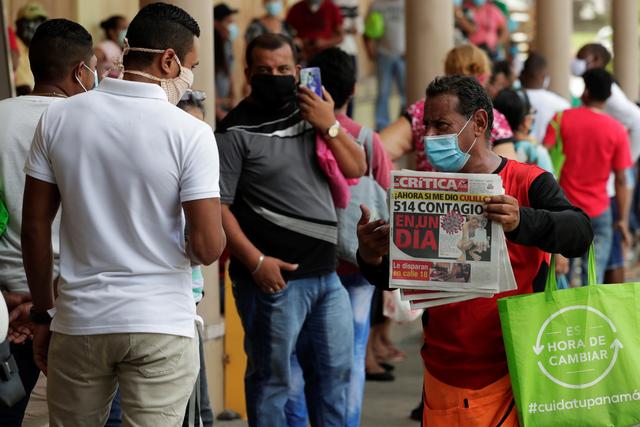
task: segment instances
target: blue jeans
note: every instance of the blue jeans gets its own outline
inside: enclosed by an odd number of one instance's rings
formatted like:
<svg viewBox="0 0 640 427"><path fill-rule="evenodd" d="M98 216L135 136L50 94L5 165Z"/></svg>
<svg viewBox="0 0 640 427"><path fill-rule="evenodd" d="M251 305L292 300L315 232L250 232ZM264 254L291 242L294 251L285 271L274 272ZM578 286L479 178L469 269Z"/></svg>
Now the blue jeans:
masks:
<svg viewBox="0 0 640 427"><path fill-rule="evenodd" d="M372 296L375 288L359 273L340 276L340 280L348 291L353 315L354 341L353 368L351 372L347 397L347 412L346 427L356 427L360 426L361 411L364 393L365 379L365 363L366 349L370 327L370 316ZM307 410L304 395L304 380L301 368L294 353L291 358L291 385L288 402L285 409L288 427L307 427Z"/></svg>
<svg viewBox="0 0 640 427"><path fill-rule="evenodd" d="M200 393L199 412L203 427L212 427L214 424L214 415L208 391L208 385L206 373L206 368L204 348L204 340L201 329L197 328L199 335L200 370L199 379Z"/></svg>
<svg viewBox="0 0 640 427"><path fill-rule="evenodd" d="M118 388L112 401L108 418L106 422L104 427L118 427L122 426L122 413L120 401L120 393Z"/></svg>
<svg viewBox="0 0 640 427"><path fill-rule="evenodd" d="M594 234L594 241L596 264L596 284L602 284L604 280L604 276L610 253L613 239L612 216L611 209L608 208L604 213L596 217L590 219ZM587 284L588 260L588 253L584 254L581 260L581 283L583 286ZM574 269L576 259L571 259L571 270Z"/></svg>
<svg viewBox="0 0 640 427"><path fill-rule="evenodd" d="M290 359L291 363L291 371L290 386L288 398L285 408L286 424L287 427L308 427L308 414L304 389L305 388L304 375L296 354L292 354Z"/></svg>
<svg viewBox="0 0 640 427"><path fill-rule="evenodd" d="M375 288L359 273L341 276L341 281L349 293L353 314L354 338L354 359L349 388L348 397L347 420L346 427L356 427L360 426L361 411L364 395L365 377L365 364L366 350L370 327L370 320L371 302L373 294Z"/></svg>
<svg viewBox="0 0 640 427"><path fill-rule="evenodd" d="M287 402L291 385L291 355L295 352L304 375L305 391L311 425L316 426L345 426L347 393L352 364L353 350L353 331L351 310L347 293L334 272L326 275L290 281L284 289L274 294L263 293L252 280L235 280L233 286L233 292L245 333L245 351L247 355L247 368L245 378L245 388L249 426L286 426L285 406Z"/></svg>
<svg viewBox="0 0 640 427"><path fill-rule="evenodd" d="M406 71L405 62L402 56L389 55L378 53L376 61L378 90L376 104L375 120L376 130L378 131L388 126L390 122L389 105L389 99L391 94L392 82L395 81L398 92L401 98L401 105L403 109L406 105L405 85L406 75Z"/></svg>

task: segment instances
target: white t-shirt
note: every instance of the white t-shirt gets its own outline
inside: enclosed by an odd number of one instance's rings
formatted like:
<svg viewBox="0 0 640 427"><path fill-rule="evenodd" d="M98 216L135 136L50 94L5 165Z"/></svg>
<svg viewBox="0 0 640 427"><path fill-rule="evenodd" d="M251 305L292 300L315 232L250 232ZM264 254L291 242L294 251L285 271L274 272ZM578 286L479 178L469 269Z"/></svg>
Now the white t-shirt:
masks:
<svg viewBox="0 0 640 427"><path fill-rule="evenodd" d="M351 56L358 56L358 45L356 37L357 37L363 32L363 23L358 11L359 5L359 0L332 0L340 8L343 18L343 28L347 31L353 29L357 30L357 34L352 34L345 32L342 43L338 47Z"/></svg>
<svg viewBox="0 0 640 427"><path fill-rule="evenodd" d="M219 197L219 164L217 147L212 128L169 103L165 93L158 85L105 78L97 89L52 105L42 117L37 129L25 169L29 176L57 185L61 195L62 213L60 235L60 283L55 315L51 327L53 331L73 335L90 335L112 333L161 333L192 337L194 333L195 307L192 291L190 263L186 255L182 203L193 200Z"/></svg>
<svg viewBox="0 0 640 427"><path fill-rule="evenodd" d="M538 142L543 142L549 122L557 112L570 108L570 103L560 96L546 89L525 89L532 106L536 111L533 134Z"/></svg>
<svg viewBox="0 0 640 427"><path fill-rule="evenodd" d="M636 162L640 156L640 108L636 104L629 100L618 84L614 83L611 89L611 95L607 100L605 106L605 111L614 118L623 124L623 125L629 132L629 136L632 162Z"/></svg>
<svg viewBox="0 0 640 427"><path fill-rule="evenodd" d="M25 178L23 169L33 138L34 133L41 116L51 103L61 100L63 98L40 96L21 96L0 101L0 194L9 214L9 220L6 231L0 238L0 290L24 292L29 291L22 260L21 239L22 207ZM52 228L52 242L54 257L54 278L58 271L59 237L59 214L54 221Z"/></svg>
<svg viewBox="0 0 640 427"><path fill-rule="evenodd" d="M372 4L369 13L376 11L382 14L384 22L384 34L377 42L377 51L381 54L392 56L404 56L406 49L405 18L405 0L375 0Z"/></svg>

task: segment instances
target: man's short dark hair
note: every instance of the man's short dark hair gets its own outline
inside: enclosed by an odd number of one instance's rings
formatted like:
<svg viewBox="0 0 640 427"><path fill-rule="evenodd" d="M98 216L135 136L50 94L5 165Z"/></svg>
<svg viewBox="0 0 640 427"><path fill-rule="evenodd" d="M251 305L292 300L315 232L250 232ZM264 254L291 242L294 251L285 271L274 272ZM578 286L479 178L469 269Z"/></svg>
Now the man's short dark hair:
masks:
<svg viewBox="0 0 640 427"><path fill-rule="evenodd" d="M493 106L490 98L486 91L476 78L467 76L455 75L450 76L436 77L429 85L426 91L426 97L431 98L442 95L451 95L458 98L458 102L456 111L468 119L478 110L482 109L487 112L488 119L486 135L489 139L493 125Z"/></svg>
<svg viewBox="0 0 640 427"><path fill-rule="evenodd" d="M294 61L297 65L297 58L296 49L291 38L281 34L269 33L265 33L253 39L247 46L245 56L246 63L248 68L251 69L253 62L253 51L256 49L262 49L271 51L276 50L286 45L290 46L294 59Z"/></svg>
<svg viewBox="0 0 640 427"><path fill-rule="evenodd" d="M604 45L597 43L589 43L580 48L578 52L578 57L583 56L583 54L589 55L593 55L602 59L603 61L603 66L607 66L611 60L612 56L608 49Z"/></svg>
<svg viewBox="0 0 640 427"><path fill-rule="evenodd" d="M611 74L602 68L595 68L586 71L582 76L585 84L585 88L588 92L589 98L594 101L603 102L607 100L611 95L611 88L614 80Z"/></svg>
<svg viewBox="0 0 640 427"><path fill-rule="evenodd" d="M73 68L83 61L88 64L93 55L93 44L92 37L88 31L77 23L64 19L52 19L41 24L37 29L30 44L29 59L32 72L36 81L52 82L64 79Z"/></svg>
<svg viewBox="0 0 640 427"><path fill-rule="evenodd" d="M521 73L521 78L526 80L536 78L541 73L546 70L547 66L547 62L544 56L538 53L531 52L528 57L524 64L523 69Z"/></svg>
<svg viewBox="0 0 640 427"><path fill-rule="evenodd" d="M329 48L315 55L308 63L308 67L318 67L321 72L322 83L333 99L335 104L335 108L342 108L347 102L353 93L356 82L356 71L351 57L339 48Z"/></svg>
<svg viewBox="0 0 640 427"><path fill-rule="evenodd" d="M130 47L166 50L170 48L174 49L179 59L183 62L186 55L193 47L193 37L200 37L200 29L198 23L184 10L173 5L158 2L150 4L141 9L131 22L127 31L127 39ZM153 60L154 54L150 53L131 51L124 58L125 66L135 65L141 67L148 66Z"/></svg>

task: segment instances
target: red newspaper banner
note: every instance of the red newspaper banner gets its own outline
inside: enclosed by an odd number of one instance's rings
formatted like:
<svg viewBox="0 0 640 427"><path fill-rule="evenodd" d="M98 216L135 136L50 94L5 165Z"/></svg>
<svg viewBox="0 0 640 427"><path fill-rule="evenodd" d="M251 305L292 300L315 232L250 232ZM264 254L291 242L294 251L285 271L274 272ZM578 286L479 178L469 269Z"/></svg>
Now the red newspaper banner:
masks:
<svg viewBox="0 0 640 427"><path fill-rule="evenodd" d="M467 192L469 188L468 179L460 178L428 177L421 177L400 175L396 175L394 178L394 183L393 188L398 189L414 189L440 191Z"/></svg>

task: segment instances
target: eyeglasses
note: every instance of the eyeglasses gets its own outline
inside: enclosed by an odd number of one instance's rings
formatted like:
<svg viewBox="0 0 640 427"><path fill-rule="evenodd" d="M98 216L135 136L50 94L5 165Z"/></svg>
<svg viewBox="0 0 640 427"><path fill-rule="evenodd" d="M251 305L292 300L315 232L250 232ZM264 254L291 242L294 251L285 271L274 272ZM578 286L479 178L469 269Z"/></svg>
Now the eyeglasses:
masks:
<svg viewBox="0 0 640 427"><path fill-rule="evenodd" d="M206 100L206 93L202 91L196 90L190 91L192 90L185 92L181 98L180 101L202 101Z"/></svg>

